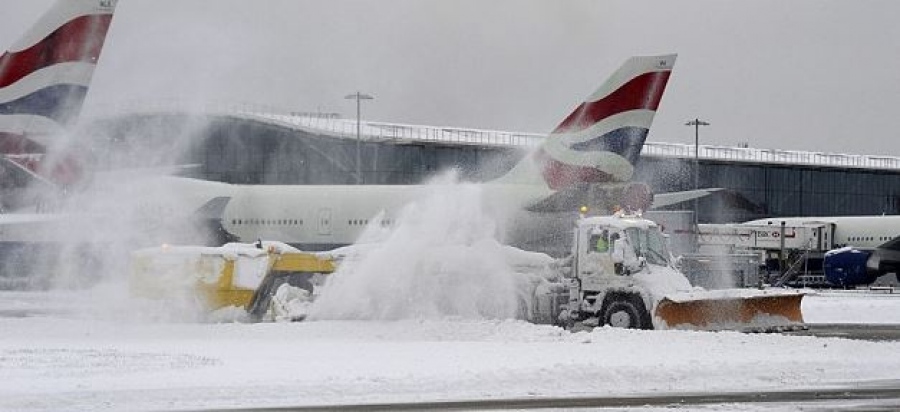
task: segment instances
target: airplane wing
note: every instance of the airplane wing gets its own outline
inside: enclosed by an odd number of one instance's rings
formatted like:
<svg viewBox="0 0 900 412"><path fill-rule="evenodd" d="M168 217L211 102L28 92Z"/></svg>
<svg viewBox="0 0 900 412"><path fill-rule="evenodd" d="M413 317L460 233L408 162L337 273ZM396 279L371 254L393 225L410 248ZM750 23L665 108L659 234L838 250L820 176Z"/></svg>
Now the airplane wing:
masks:
<svg viewBox="0 0 900 412"><path fill-rule="evenodd" d="M713 193L725 190L721 188L709 188L707 189L701 189L677 192L673 192L654 194L651 209L656 209L705 197Z"/></svg>
<svg viewBox="0 0 900 412"><path fill-rule="evenodd" d="M583 205L596 205L598 199L602 198L603 194L602 190L595 192L587 185L582 184L575 187L559 191L526 208L528 211L548 213L574 211ZM716 192L726 190L721 188L708 188L695 190L654 194L651 210L705 197Z"/></svg>
<svg viewBox="0 0 900 412"><path fill-rule="evenodd" d="M879 249L891 250L893 251L900 252L900 236L898 236L882 244L877 247Z"/></svg>

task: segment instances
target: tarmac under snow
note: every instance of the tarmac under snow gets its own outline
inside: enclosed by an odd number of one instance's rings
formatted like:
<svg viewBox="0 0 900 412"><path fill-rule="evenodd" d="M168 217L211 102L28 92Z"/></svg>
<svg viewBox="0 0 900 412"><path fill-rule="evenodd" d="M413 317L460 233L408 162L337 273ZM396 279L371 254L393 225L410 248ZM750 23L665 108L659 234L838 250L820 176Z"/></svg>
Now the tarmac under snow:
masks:
<svg viewBox="0 0 900 412"><path fill-rule="evenodd" d="M772 390L853 386L870 381L900 379L900 342L870 342L841 339L728 332L642 331L599 328L589 332L571 333L558 328L510 320L473 320L455 319L379 321L325 321L253 324L174 321L164 313L178 309L122 298L111 304L96 306L94 292L0 292L0 410L33 411L84 410L167 410L511 398ZM829 293L805 298L803 309L808 321L824 323L843 322L900 323L900 295Z"/></svg>

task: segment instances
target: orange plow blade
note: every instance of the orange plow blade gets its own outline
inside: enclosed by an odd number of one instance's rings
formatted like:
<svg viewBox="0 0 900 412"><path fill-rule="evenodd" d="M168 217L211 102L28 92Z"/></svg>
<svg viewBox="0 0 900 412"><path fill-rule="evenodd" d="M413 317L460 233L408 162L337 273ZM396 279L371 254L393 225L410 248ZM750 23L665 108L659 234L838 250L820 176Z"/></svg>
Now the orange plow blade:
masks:
<svg viewBox="0 0 900 412"><path fill-rule="evenodd" d="M655 317L661 328L678 329L776 331L797 328L803 325L801 302L804 294L799 292L779 293L771 293L747 291L730 296L724 291L712 291L708 292L697 292L680 296L666 296L658 302L655 312Z"/></svg>

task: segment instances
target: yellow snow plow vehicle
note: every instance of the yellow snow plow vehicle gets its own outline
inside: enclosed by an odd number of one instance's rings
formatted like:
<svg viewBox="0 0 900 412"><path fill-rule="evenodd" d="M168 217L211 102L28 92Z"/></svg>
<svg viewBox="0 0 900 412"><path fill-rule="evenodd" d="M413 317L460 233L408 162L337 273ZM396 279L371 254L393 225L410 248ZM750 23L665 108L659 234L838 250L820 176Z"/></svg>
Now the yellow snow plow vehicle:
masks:
<svg viewBox="0 0 900 412"><path fill-rule="evenodd" d="M558 264L556 280L552 280L537 287L531 315L533 321L571 326L577 323L643 329L690 329L758 331L779 331L804 328L800 304L805 292L796 290L780 289L755 290L746 289L707 290L691 286L687 278L674 266L664 238L657 224L634 214L583 218L577 223L572 255Z"/></svg>
<svg viewBox="0 0 900 412"><path fill-rule="evenodd" d="M310 302L316 285L322 282L324 276L335 271L333 260L297 250L286 245L275 242L260 242L256 244L231 243L221 247L167 246L142 249L132 253L130 269L130 288L133 295L153 299L166 299L174 296L187 297L198 302L203 309L211 311L231 306L243 307L254 320L259 320L269 311L272 300L282 285L286 284L305 291Z"/></svg>

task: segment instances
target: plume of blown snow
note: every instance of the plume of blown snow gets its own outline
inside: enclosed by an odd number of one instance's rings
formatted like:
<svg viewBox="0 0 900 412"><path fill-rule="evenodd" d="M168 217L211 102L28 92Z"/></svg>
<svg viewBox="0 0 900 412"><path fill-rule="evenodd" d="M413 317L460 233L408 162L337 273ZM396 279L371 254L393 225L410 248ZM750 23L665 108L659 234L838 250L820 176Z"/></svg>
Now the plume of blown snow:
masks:
<svg viewBox="0 0 900 412"><path fill-rule="evenodd" d="M366 244L364 252L344 259L310 310L310 319L355 319L378 320L459 318L474 319L503 319L516 317L522 290L527 289L526 281L507 261L508 251L495 239L496 229L495 219L484 209L483 187L476 184L457 183L454 174L440 178L425 188L419 197L401 210L390 233L378 233L378 241ZM381 227L376 218L373 225Z"/></svg>

